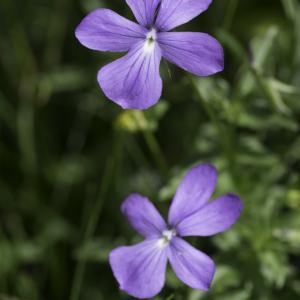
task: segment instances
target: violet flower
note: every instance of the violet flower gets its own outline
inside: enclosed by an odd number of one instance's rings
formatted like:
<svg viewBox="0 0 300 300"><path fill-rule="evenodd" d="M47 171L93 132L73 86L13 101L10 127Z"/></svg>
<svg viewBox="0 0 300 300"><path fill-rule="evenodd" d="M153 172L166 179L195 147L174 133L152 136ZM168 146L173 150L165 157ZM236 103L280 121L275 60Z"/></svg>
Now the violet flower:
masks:
<svg viewBox="0 0 300 300"><path fill-rule="evenodd" d="M162 90L162 82L159 70L160 62L162 57L185 70L198 76L208 76L223 70L223 51L221 45L212 37L204 33L188 32L168 32L176 27L189 21L197 16L207 9L213 0L126 0L139 24L133 22L108 9L97 9L85 17L76 30L76 37L83 45L91 49L101 51L128 52L125 56L103 67L98 74L98 82L107 97L125 109L145 109L155 104L161 96Z"/></svg>
<svg viewBox="0 0 300 300"><path fill-rule="evenodd" d="M188 172L180 184L178 188L170 208L168 218L168 226L154 206L148 199L137 194L130 195L124 202L122 206L122 211L128 219L133 228L146 239L142 242L133 246L117 248L110 253L109 260L115 277L120 285L120 289L137 298L150 298L159 293L164 285L167 261L169 261L173 270L180 280L192 288L207 291L210 287L215 271L214 262L205 254L199 251L181 238L187 236L210 236L226 230L239 218L243 205L239 197L229 194L222 196L211 202L207 202L214 191L217 179L217 173L214 167L208 164L203 164L195 167Z"/></svg>

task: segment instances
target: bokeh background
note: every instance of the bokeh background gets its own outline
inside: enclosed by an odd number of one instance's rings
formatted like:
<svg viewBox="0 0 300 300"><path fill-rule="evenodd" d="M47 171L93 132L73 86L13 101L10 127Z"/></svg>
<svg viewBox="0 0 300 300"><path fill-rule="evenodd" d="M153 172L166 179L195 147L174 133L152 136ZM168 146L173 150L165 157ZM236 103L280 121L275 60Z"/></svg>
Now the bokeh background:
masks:
<svg viewBox="0 0 300 300"><path fill-rule="evenodd" d="M207 293L190 289L179 282L169 269L165 288L156 300L291 300L300 299L300 95L300 3L296 0L214 0L210 9L201 16L177 30L206 31L219 39L225 50L225 71L215 77L197 78L164 61L160 70L164 80L164 92L159 104L145 112L124 111L104 97L96 82L97 69L121 55L90 51L80 45L74 36L74 30L85 14L98 7L107 7L133 20L132 15L124 0L0 0L0 227L0 300L70 300L133 299L119 291L107 261L109 251L120 245L132 244L140 240L120 213L120 203L130 192L138 192L149 197L165 215L177 185L186 170L196 163L209 162L215 164L219 171L219 181L215 196L233 191L242 197L245 207L242 217L230 231L211 238L192 238L191 243L214 258L218 268L211 291Z"/></svg>

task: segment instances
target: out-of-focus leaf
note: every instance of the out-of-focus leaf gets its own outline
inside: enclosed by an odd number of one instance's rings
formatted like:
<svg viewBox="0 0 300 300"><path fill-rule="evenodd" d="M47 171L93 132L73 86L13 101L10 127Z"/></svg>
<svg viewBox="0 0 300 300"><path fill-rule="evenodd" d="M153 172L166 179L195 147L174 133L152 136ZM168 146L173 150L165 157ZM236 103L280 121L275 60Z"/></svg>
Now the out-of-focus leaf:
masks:
<svg viewBox="0 0 300 300"><path fill-rule="evenodd" d="M297 0L281 0L283 6L287 15L291 20L295 20L295 19L297 15L297 4L298 6Z"/></svg>
<svg viewBox="0 0 300 300"><path fill-rule="evenodd" d="M226 48L228 48L234 57L234 58L239 60L241 62L248 62L248 57L247 53L240 42L241 41L238 41L236 37L231 34L230 32L221 29L217 32L217 36L218 38Z"/></svg>
<svg viewBox="0 0 300 300"><path fill-rule="evenodd" d="M281 254L274 251L267 251L262 253L261 254L260 252L259 257L261 261L261 271L266 280L271 284L273 284L279 288L283 286L288 276L291 272L290 268L287 266L286 262L286 258Z"/></svg>
<svg viewBox="0 0 300 300"><path fill-rule="evenodd" d="M190 292L187 300L198 300L205 299L206 295L206 293L202 291L198 290L190 290Z"/></svg>
<svg viewBox="0 0 300 300"><path fill-rule="evenodd" d="M262 90L267 98L270 102L274 109L284 114L288 115L292 114L289 108L284 102L279 91L278 91L274 85L274 81L261 75L260 73L255 70L256 78L260 85Z"/></svg>
<svg viewBox="0 0 300 300"><path fill-rule="evenodd" d="M67 91L71 91L81 89L89 82L85 71L70 67L65 67L40 76L38 84L38 98L44 102L48 100L48 98L51 93L55 93Z"/></svg>
<svg viewBox="0 0 300 300"><path fill-rule="evenodd" d="M39 262L42 256L42 248L37 243L28 241L23 241L25 242L19 242L14 245L14 246L16 250L15 251L16 259L20 262L25 263L23 264L30 263Z"/></svg>
<svg viewBox="0 0 300 300"><path fill-rule="evenodd" d="M296 87L289 84L287 84L276 79L272 78L270 78L271 83L273 87L277 90L282 93L291 94L299 94L300 92L300 91L299 87Z"/></svg>
<svg viewBox="0 0 300 300"><path fill-rule="evenodd" d="M295 188L296 189L292 189L288 190L288 192L286 198L287 205L288 205L293 209L300 209L300 190Z"/></svg>
<svg viewBox="0 0 300 300"><path fill-rule="evenodd" d="M37 239L38 243L47 251L47 248L52 246L59 242L65 241L69 241L70 239L74 237L74 233L70 225L64 220L60 218L54 216L50 216L52 217L46 219Z"/></svg>
<svg viewBox="0 0 300 300"><path fill-rule="evenodd" d="M11 105L11 104L4 96L0 90L0 127L2 121L6 126L12 130L15 130L15 113L13 108Z"/></svg>
<svg viewBox="0 0 300 300"><path fill-rule="evenodd" d="M233 230L227 232L222 234L223 235L218 235L214 237L214 242L218 247L224 251L229 251L233 249L233 248L237 248L241 241L241 237L237 231Z"/></svg>
<svg viewBox="0 0 300 300"><path fill-rule="evenodd" d="M86 13L88 13L93 10L103 7L105 7L105 1L99 0L81 0L80 3Z"/></svg>
<svg viewBox="0 0 300 300"><path fill-rule="evenodd" d="M252 63L255 69L260 70L264 69L263 68L266 64L268 60L272 57L271 55L273 52L274 46L275 48L274 42L279 33L278 29L274 26L273 26L269 28L268 29L264 35L258 36L254 39L253 40L251 44L253 53L253 61Z"/></svg>
<svg viewBox="0 0 300 300"><path fill-rule="evenodd" d="M182 177L183 176L175 176L177 177L173 177L168 183L168 184L161 188L158 193L158 197L160 200L161 201L166 201L172 199L172 198L174 195Z"/></svg>
<svg viewBox="0 0 300 300"><path fill-rule="evenodd" d="M16 258L15 259L14 247L12 244L7 241L4 240L0 242L0 263L1 267L0 270L0 274L2 277L6 276L7 273L10 273L14 271L18 264Z"/></svg>
<svg viewBox="0 0 300 300"><path fill-rule="evenodd" d="M81 245L81 246L75 253L76 258L79 260L91 261L98 262L106 262L108 258L109 252L115 247L109 241L102 239L97 239L91 240L86 243L87 244Z"/></svg>
<svg viewBox="0 0 300 300"><path fill-rule="evenodd" d="M237 291L233 291L231 292L225 293L215 298L217 300L246 300L251 299L251 289L249 288L247 289L245 289Z"/></svg>
<svg viewBox="0 0 300 300"><path fill-rule="evenodd" d="M231 288L235 288L239 286L240 282L238 271L229 266L225 265L218 265L218 267L214 278L213 285L214 292L219 293L221 293Z"/></svg>
<svg viewBox="0 0 300 300"><path fill-rule="evenodd" d="M290 247L291 250L296 253L300 253L300 229L296 228L297 229L289 228L281 228L279 229L275 229L274 232L274 236L283 242Z"/></svg>
<svg viewBox="0 0 300 300"><path fill-rule="evenodd" d="M63 159L52 166L47 170L47 175L51 181L55 182L57 181L66 184L66 185L75 184L81 181L86 177L89 172L92 166L90 161L86 157L78 156L70 156L64 159Z"/></svg>
<svg viewBox="0 0 300 300"><path fill-rule="evenodd" d="M14 279L16 279L17 287L17 295L22 298L20 299L26 299L37 300L39 299L39 295L38 291L36 287L36 283L32 280L31 276L30 276L25 273L21 273Z"/></svg>

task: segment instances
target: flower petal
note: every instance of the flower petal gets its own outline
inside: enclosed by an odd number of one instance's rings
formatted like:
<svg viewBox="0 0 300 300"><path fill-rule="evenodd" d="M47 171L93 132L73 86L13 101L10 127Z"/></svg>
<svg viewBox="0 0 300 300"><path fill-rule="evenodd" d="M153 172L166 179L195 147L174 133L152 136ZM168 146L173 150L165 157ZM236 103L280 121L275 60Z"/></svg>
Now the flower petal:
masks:
<svg viewBox="0 0 300 300"><path fill-rule="evenodd" d="M203 12L208 8L212 1L213 0L162 0L157 18L155 23L156 27L163 31L168 31L191 20Z"/></svg>
<svg viewBox="0 0 300 300"><path fill-rule="evenodd" d="M133 228L142 235L147 238L160 237L163 231L167 230L167 226L165 222L162 217L151 202L147 198L137 194L131 194L123 203L121 209L123 213L127 218Z"/></svg>
<svg viewBox="0 0 300 300"><path fill-rule="evenodd" d="M160 0L126 0L126 1L128 5L131 9L137 20L141 25L145 27L149 27L153 25L156 11L160 2Z"/></svg>
<svg viewBox="0 0 300 300"><path fill-rule="evenodd" d="M149 46L145 43L141 42L131 49L128 54L101 69L98 74L98 81L106 96L114 102L118 104L125 109L145 109L155 104L160 98L162 90L162 81L159 72L159 68L161 57L161 52L158 46L154 43L149 50Z"/></svg>
<svg viewBox="0 0 300 300"><path fill-rule="evenodd" d="M163 32L158 34L158 41L161 48L163 57L172 63L177 65L187 71L198 76L206 76L214 74L223 70L224 68L224 56L222 47L216 39L205 33L183 32Z"/></svg>
<svg viewBox="0 0 300 300"><path fill-rule="evenodd" d="M151 298L160 292L164 284L167 261L167 247L158 247L158 240L145 240L145 241L133 246L117 248L110 253L109 260L115 277L120 285L120 289L137 298Z"/></svg>
<svg viewBox="0 0 300 300"><path fill-rule="evenodd" d="M215 267L214 263L211 258L202 252L196 249L182 239L174 236L170 245L168 257L173 270L180 280L192 288L198 289L206 291L209 289L215 272Z"/></svg>
<svg viewBox="0 0 300 300"><path fill-rule="evenodd" d="M108 9L97 9L86 16L78 26L76 29L75 34L80 43L89 48L94 50L120 52L127 51L136 43L144 39L147 33L147 30L141 26L127 19Z"/></svg>
<svg viewBox="0 0 300 300"><path fill-rule="evenodd" d="M212 165L208 164L201 164L191 169L185 176L181 182L177 190L169 211L169 217L168 219L170 224L175 227L178 223L188 216L201 208L209 199L214 191L217 180L217 171Z"/></svg>
<svg viewBox="0 0 300 300"><path fill-rule="evenodd" d="M238 196L232 194L228 194L220 197L217 199L203 206L200 210L189 216L183 220L179 223L176 229L180 236L208 236L213 235L226 230L232 225L236 222L240 215L243 207L243 203Z"/></svg>

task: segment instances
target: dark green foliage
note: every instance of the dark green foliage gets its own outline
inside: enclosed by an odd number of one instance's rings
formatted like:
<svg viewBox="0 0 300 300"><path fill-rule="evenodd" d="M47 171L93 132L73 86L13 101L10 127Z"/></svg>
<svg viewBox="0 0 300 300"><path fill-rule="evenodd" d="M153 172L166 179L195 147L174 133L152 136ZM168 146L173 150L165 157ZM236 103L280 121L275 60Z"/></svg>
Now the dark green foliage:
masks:
<svg viewBox="0 0 300 300"><path fill-rule="evenodd" d="M207 32L217 37L226 49L225 71L218 76L197 79L169 64L163 64L161 72L164 78L164 96L158 105L145 112L123 111L104 97L96 82L97 69L115 58L115 54L93 52L81 46L74 37L74 29L87 12L97 7L107 7L132 18L125 1L69 0L0 0L0 7L0 207L0 300L73 300L130 299L124 294L120 293L107 262L108 252L119 245L134 243L138 238L126 223L119 210L121 201L131 192L139 192L150 197L165 214L178 182L188 167L198 162L213 162L217 167L220 175L216 195L231 192L239 194L246 204L241 220L229 231L212 238L192 239L192 243L213 257L218 266L211 292L205 293L189 289L180 283L172 273L168 274L166 287L157 299L192 300L208 299L219 300L294 300L300 298L300 92L300 3L296 0L215 0L210 10L181 29Z"/></svg>

